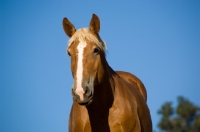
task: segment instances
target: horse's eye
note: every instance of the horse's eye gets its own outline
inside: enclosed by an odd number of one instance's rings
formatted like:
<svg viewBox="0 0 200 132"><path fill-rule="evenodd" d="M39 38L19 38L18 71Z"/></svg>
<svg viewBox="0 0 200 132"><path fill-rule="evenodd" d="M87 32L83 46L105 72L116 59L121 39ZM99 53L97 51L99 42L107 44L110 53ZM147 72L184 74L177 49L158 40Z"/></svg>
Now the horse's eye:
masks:
<svg viewBox="0 0 200 132"><path fill-rule="evenodd" d="M94 47L93 53L95 54L99 54L100 49L96 47L95 49Z"/></svg>
<svg viewBox="0 0 200 132"><path fill-rule="evenodd" d="M68 50L67 52L70 57L71 55L69 51Z"/></svg>

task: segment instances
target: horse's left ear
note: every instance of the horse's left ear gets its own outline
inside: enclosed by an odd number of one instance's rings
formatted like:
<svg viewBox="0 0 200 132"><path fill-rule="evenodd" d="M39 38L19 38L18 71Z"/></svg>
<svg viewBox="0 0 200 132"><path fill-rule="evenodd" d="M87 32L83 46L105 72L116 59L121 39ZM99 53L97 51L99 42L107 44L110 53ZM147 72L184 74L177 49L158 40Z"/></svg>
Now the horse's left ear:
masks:
<svg viewBox="0 0 200 132"><path fill-rule="evenodd" d="M90 31L94 33L94 34L98 34L98 33L100 30L100 20L97 15L93 14L92 17L91 21L90 22Z"/></svg>

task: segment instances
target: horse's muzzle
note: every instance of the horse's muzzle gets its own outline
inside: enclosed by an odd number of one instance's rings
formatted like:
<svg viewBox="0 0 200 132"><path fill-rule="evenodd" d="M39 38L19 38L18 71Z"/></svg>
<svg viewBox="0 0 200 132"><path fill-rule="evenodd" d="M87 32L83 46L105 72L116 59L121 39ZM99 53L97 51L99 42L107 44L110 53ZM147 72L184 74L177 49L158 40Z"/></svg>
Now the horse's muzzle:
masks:
<svg viewBox="0 0 200 132"><path fill-rule="evenodd" d="M72 95L75 100L81 105L88 105L92 103L93 99L93 87L86 86L83 88L84 92L82 96L81 94L82 97L80 97L80 95L76 93L76 90L73 86L72 91Z"/></svg>

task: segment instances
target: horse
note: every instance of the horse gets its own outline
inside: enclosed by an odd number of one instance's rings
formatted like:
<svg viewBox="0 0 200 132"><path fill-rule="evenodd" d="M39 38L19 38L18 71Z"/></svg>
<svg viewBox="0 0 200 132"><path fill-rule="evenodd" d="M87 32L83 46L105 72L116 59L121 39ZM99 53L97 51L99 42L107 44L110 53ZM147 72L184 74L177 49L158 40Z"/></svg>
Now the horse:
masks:
<svg viewBox="0 0 200 132"><path fill-rule="evenodd" d="M77 30L71 22L65 17L62 22L64 31L69 38L67 52L70 57L71 63L71 68L72 76L74 80L72 87L72 91L73 102L69 118L68 126L69 132L152 132L152 124L150 112L147 103L146 105L147 95L146 90L141 80L132 74L127 72L119 71L114 71L109 65L106 59L106 44L101 38L99 34L100 28L100 20L97 15L93 14L89 24L89 28L81 28Z"/></svg>

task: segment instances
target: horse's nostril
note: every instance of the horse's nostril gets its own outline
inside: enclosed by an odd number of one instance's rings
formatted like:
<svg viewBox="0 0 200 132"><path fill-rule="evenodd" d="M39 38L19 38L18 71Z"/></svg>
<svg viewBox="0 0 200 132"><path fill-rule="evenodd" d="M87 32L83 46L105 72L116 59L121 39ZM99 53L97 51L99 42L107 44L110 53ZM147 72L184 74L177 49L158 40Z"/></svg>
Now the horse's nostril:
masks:
<svg viewBox="0 0 200 132"><path fill-rule="evenodd" d="M85 94L87 94L88 90L87 88L85 91Z"/></svg>
<svg viewBox="0 0 200 132"><path fill-rule="evenodd" d="M91 92L92 93L88 85L87 87L86 85L85 90L85 96L87 97L91 96Z"/></svg>

